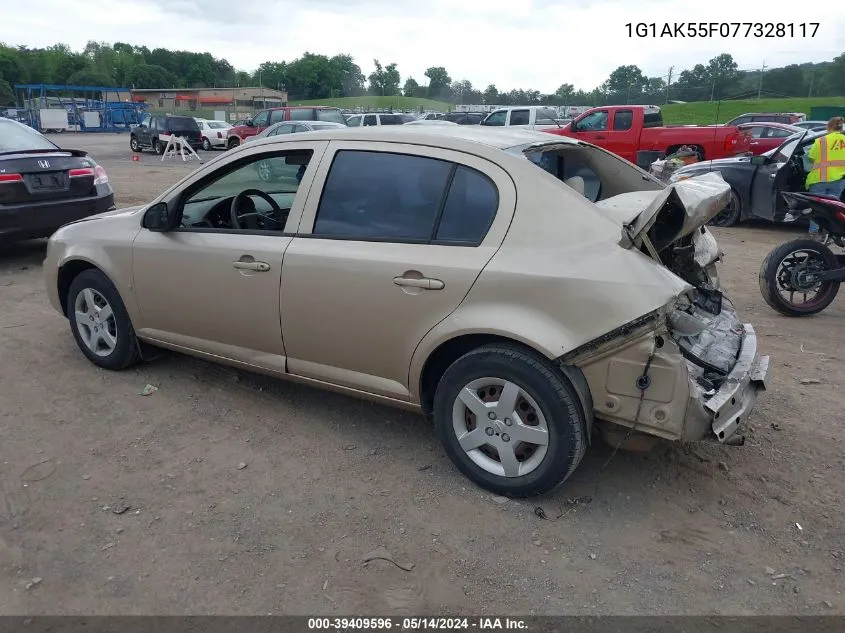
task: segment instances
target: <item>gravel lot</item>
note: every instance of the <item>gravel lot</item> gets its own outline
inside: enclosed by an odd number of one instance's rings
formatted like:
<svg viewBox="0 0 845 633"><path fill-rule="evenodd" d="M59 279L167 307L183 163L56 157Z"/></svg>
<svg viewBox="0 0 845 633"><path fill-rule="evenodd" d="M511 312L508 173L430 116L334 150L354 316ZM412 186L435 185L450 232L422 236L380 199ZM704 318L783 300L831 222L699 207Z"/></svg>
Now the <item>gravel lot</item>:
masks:
<svg viewBox="0 0 845 633"><path fill-rule="evenodd" d="M325 614L489 613L538 614L829 614L845 612L845 531L842 519L845 455L842 407L844 299L816 317L795 321L777 315L763 303L757 285L758 266L769 249L792 234L763 225L714 231L726 255L722 277L741 314L757 328L764 351L772 356L773 385L760 399L743 448L708 444L665 448L646 455L619 454L603 469L611 450L596 445L569 483L541 501L504 501L470 485L447 461L427 424L414 415L173 355L119 374L96 369L78 352L65 321L49 307L41 276L44 241L25 242L0 252L0 614ZM197 167L145 153L140 162L131 162L127 135L64 135L55 137L58 143L88 150L108 169L120 206L144 202ZM398 564L362 559L384 547ZM138 394L148 383L160 389L147 397Z"/></svg>

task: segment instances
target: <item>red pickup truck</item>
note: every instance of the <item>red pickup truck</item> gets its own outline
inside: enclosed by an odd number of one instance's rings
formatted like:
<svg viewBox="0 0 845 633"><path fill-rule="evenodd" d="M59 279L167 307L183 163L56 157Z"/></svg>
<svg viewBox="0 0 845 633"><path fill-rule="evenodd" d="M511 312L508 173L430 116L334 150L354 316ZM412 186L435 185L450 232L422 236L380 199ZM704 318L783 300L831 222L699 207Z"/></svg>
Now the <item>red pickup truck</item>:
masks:
<svg viewBox="0 0 845 633"><path fill-rule="evenodd" d="M622 105L591 108L560 129L548 128L543 132L576 138L604 148L645 169L654 161L672 153L684 145L696 147L701 160L726 158L750 151L750 139L734 126L717 125L711 126L664 126L660 108L656 106L643 106Z"/></svg>

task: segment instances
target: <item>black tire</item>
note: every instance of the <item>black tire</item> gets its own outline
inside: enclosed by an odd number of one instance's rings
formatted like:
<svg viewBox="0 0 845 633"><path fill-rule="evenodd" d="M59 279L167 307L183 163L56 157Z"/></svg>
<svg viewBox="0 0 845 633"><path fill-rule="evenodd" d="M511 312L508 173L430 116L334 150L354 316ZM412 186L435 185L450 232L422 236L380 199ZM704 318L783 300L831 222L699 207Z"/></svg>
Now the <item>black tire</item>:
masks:
<svg viewBox="0 0 845 633"><path fill-rule="evenodd" d="M129 315L117 290L111 282L100 270L88 269L78 274L70 284L66 308L72 333L81 351L91 362L100 367L112 370L121 370L138 363L140 359L138 343ZM78 296L89 289L103 297L111 308L113 316L113 333L116 345L108 355L99 355L90 349L84 340L75 316Z"/></svg>
<svg viewBox="0 0 845 633"><path fill-rule="evenodd" d="M771 251L762 262L759 275L759 284L762 296L767 304L776 311L787 316L806 316L819 313L832 303L836 296L840 283L836 281L822 282L814 300L801 304L795 304L785 298L780 291L790 289L803 294L802 289L786 282L781 266L784 260L794 253L807 252L817 254L814 258L820 265L820 270L831 270L839 267L838 257L825 245L807 238L801 238L780 245Z"/></svg>
<svg viewBox="0 0 845 633"><path fill-rule="evenodd" d="M228 149L232 149L237 148L240 144L239 138L237 137L230 137L227 142L227 147Z"/></svg>
<svg viewBox="0 0 845 633"><path fill-rule="evenodd" d="M132 152L141 152L142 150L137 138L134 134L130 138L130 148Z"/></svg>
<svg viewBox="0 0 845 633"><path fill-rule="evenodd" d="M735 191L731 189L731 200L728 206L711 219L707 225L726 228L733 226L740 222L742 215L742 205L741 200Z"/></svg>
<svg viewBox="0 0 845 633"><path fill-rule="evenodd" d="M462 473L479 486L497 494L513 497L526 497L544 494L564 482L581 462L587 446L586 416L581 403L590 400L580 398L576 387L551 361L516 345L494 344L480 347L459 358L445 371L438 384L434 397L433 418L438 435L449 458ZM475 380L490 377L514 383L535 401L545 419L548 429L548 443L545 454L535 469L524 475L509 477L492 473L475 463L460 444L453 423L453 408L461 390Z"/></svg>
<svg viewBox="0 0 845 633"><path fill-rule="evenodd" d="M208 151L212 149L210 142L207 138L203 137L202 142L202 146L203 150Z"/></svg>
<svg viewBox="0 0 845 633"><path fill-rule="evenodd" d="M158 155L163 155L166 145L156 138L153 142L153 148L154 152Z"/></svg>

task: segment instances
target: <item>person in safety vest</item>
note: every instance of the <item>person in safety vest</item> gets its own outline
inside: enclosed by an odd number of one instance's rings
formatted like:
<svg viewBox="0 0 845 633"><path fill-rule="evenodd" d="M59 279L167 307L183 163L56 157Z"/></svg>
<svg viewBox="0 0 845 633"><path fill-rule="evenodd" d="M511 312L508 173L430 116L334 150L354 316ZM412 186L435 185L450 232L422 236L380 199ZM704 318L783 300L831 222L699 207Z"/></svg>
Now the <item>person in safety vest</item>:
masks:
<svg viewBox="0 0 845 633"><path fill-rule="evenodd" d="M845 189L845 134L843 134L843 117L834 117L827 123L827 134L816 139L807 155L812 162L812 167L806 179L805 183L808 193L835 196L840 199ZM815 235L819 230L819 226L811 220L809 232Z"/></svg>

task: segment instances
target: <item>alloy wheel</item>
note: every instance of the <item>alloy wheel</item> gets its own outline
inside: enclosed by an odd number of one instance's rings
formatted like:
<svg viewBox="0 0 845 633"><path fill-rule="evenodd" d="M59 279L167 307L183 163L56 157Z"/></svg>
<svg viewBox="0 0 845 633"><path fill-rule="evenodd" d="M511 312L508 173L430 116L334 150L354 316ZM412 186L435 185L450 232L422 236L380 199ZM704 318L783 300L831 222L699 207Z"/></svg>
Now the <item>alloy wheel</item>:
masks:
<svg viewBox="0 0 845 633"><path fill-rule="evenodd" d="M115 319L112 307L101 293L91 288L86 288L77 294L74 304L74 317L77 330L81 339L88 349L98 356L105 357L113 353L117 344L117 331Z"/></svg>

